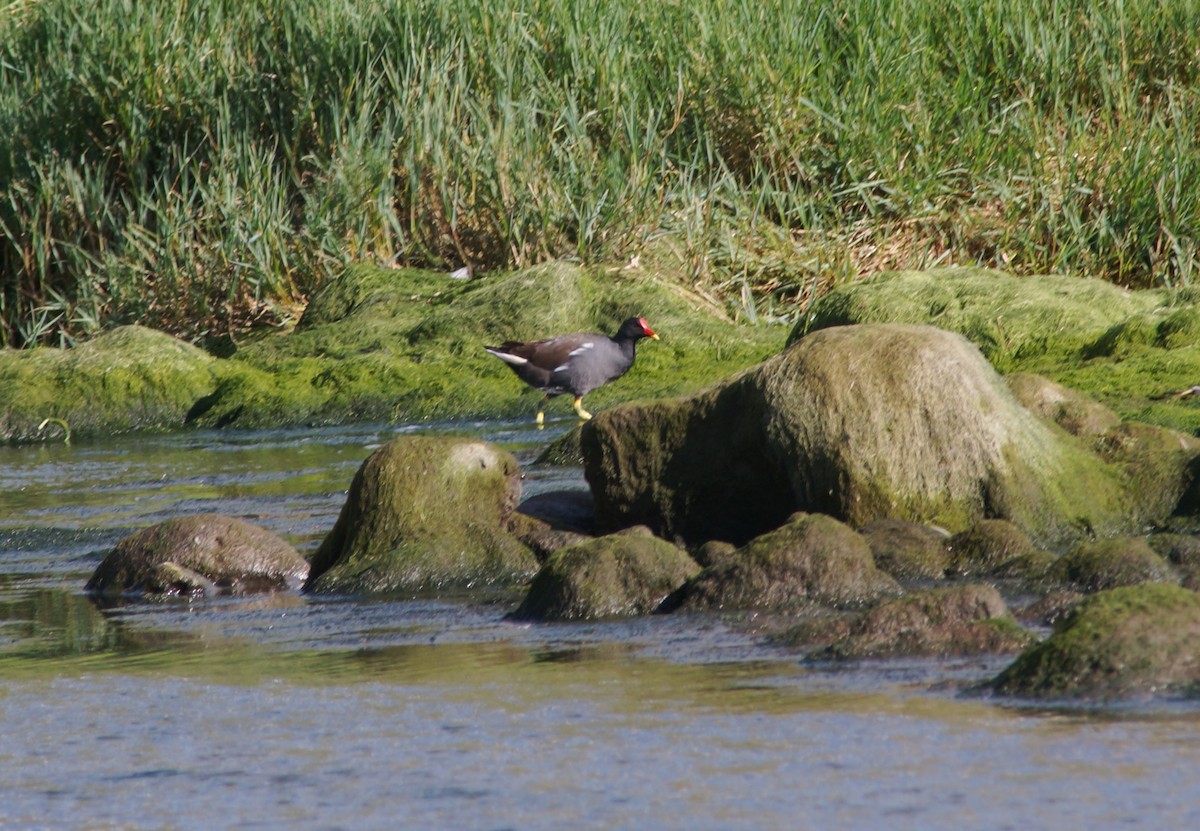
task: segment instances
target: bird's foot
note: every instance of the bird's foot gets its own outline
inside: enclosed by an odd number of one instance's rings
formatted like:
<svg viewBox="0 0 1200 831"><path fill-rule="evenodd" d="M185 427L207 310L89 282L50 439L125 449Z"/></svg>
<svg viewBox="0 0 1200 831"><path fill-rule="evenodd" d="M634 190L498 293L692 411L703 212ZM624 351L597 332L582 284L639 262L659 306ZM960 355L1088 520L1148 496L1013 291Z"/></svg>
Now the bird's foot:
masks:
<svg viewBox="0 0 1200 831"><path fill-rule="evenodd" d="M576 398L574 402L574 408L579 417L583 420L590 420L593 416L582 407L582 398Z"/></svg>

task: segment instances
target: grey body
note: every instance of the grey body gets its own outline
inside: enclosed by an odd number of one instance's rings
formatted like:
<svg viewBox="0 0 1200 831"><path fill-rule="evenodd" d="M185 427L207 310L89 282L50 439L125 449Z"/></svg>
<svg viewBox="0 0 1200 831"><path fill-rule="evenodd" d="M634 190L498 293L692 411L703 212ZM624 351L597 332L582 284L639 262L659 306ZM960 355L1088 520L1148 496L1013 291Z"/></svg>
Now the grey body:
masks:
<svg viewBox="0 0 1200 831"><path fill-rule="evenodd" d="M642 318L628 318L613 337L595 333L574 333L527 343L509 341L497 347L483 347L491 354L505 362L515 374L528 384L544 393L547 398L566 393L574 395L576 409L583 418L590 417L580 404L583 395L625 374L633 364L636 356L636 341L643 337L658 338Z"/></svg>

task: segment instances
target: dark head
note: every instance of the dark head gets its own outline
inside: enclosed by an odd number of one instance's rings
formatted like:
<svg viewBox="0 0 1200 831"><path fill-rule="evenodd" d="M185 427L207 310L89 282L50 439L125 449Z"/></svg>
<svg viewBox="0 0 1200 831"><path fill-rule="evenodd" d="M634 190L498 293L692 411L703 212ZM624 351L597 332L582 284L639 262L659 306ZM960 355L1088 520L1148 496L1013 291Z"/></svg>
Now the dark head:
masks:
<svg viewBox="0 0 1200 831"><path fill-rule="evenodd" d="M636 340L643 337L647 337L656 340L660 337L652 331L643 317L631 317L624 321L614 337L615 340Z"/></svg>

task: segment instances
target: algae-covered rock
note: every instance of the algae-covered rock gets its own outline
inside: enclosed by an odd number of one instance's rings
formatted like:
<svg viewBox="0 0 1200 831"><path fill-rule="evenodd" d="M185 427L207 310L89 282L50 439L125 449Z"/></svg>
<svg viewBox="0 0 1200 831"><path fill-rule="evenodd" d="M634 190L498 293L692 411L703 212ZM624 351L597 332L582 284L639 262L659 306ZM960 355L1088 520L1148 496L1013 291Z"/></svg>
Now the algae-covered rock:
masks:
<svg viewBox="0 0 1200 831"><path fill-rule="evenodd" d="M952 537L948 544L951 557L949 572L963 577L969 575L982 576L993 575L1015 561L1032 553L1034 546L1028 535L1012 522L995 519L984 519Z"/></svg>
<svg viewBox="0 0 1200 831"><path fill-rule="evenodd" d="M538 566L534 556L507 529L520 494L519 467L513 455L485 442L464 438L418 435L398 437L373 453L357 471L338 519L314 556L306 590L322 592L381 592L516 581L532 575Z"/></svg>
<svg viewBox="0 0 1200 831"><path fill-rule="evenodd" d="M883 571L898 579L937 579L943 577L951 561L947 545L948 537L944 531L914 522L887 518L872 521L859 530L868 542L877 565Z"/></svg>
<svg viewBox="0 0 1200 831"><path fill-rule="evenodd" d="M992 682L992 687L1001 694L1018 696L1107 699L1141 698L1151 696L1196 695L1200 690L1200 604L1200 594L1171 585L1146 584L1103 591L1084 599L1067 614L1048 639L1024 653Z"/></svg>
<svg viewBox="0 0 1200 831"><path fill-rule="evenodd" d="M201 594L224 593L242 594L299 588L308 574L309 565L294 548L276 535L244 520L210 513L182 517L153 525L121 540L99 565L86 585L85 591L102 595L135 592L150 594Z"/></svg>
<svg viewBox="0 0 1200 831"><path fill-rule="evenodd" d="M575 620L646 614L654 611L663 599L699 571L700 566L677 547L656 537L645 527L636 527L562 549L553 554L535 577L525 598L512 617L521 620Z"/></svg>
<svg viewBox="0 0 1200 831"><path fill-rule="evenodd" d="M870 658L923 657L950 657L983 654L1002 654L1019 652L1035 640L1033 634L1016 623L998 592L993 587L971 584L917 592L900 598L885 600L848 623L844 631L829 644L810 654L814 658L838 660ZM819 625L807 624L778 637L779 642L802 645L819 631Z"/></svg>
<svg viewBox="0 0 1200 831"><path fill-rule="evenodd" d="M1014 373L1004 378L1018 402L1037 415L1053 421L1072 435L1086 437L1101 437L1119 425L1121 420L1112 410L1080 392L1070 389L1034 373Z"/></svg>
<svg viewBox="0 0 1200 831"><path fill-rule="evenodd" d="M1125 536L1082 542L1060 558L1051 568L1048 575L1052 579L1086 592L1091 592L1148 582L1178 582L1178 577L1168 563L1154 551L1144 539Z"/></svg>
<svg viewBox="0 0 1200 831"><path fill-rule="evenodd" d="M1200 486L1196 474L1197 464L1200 460L1200 441L1169 428L1137 423L1124 423L1107 431L1097 443L1101 457L1122 469L1129 481L1129 490L1137 513L1147 517L1162 518L1175 513L1194 514L1200 511Z"/></svg>
<svg viewBox="0 0 1200 831"><path fill-rule="evenodd" d="M229 375L196 415L198 423L246 426L374 420L389 421L488 416L533 416L539 396L483 350L483 346L510 340L526 341L573 331L612 332L629 315L644 315L663 339L640 357L634 370L613 384L593 392L587 401L592 409L649 394L672 394L695 388L755 362L779 348L787 334L782 328L737 326L715 314L706 303L655 275L583 268L565 263L548 263L517 272L464 281L419 271L354 266L316 293L295 329L246 344L229 360L244 370ZM570 402L552 405L547 416L568 415Z"/></svg>
<svg viewBox="0 0 1200 831"><path fill-rule="evenodd" d="M808 317L798 323L791 336L791 343L818 329L862 323L899 323L928 324L964 335L977 346L994 366L1004 372L1014 371L1032 359L1049 354L1061 356L1093 349L1096 342L1129 318L1148 314L1169 300L1164 292L1131 292L1106 281L1057 275L1022 277L987 268L944 268L921 271L903 271L882 273L857 282L838 286L812 304Z"/></svg>
<svg viewBox="0 0 1200 831"><path fill-rule="evenodd" d="M1022 277L982 268L949 268L924 271L889 272L837 287L813 303L809 315L796 326L791 340L818 329L860 323L925 323L962 334L978 346L988 360L1001 372L1033 372L1092 397L1116 412L1121 419L1151 423L1193 434L1200 432L1200 410L1190 396L1172 395L1195 386L1200 375L1200 313L1196 310L1197 291L1191 288L1129 291L1100 280L1053 275ZM1085 412L1067 413L1065 418L1090 417Z"/></svg>
<svg viewBox="0 0 1200 831"><path fill-rule="evenodd" d="M644 523L665 537L696 543L715 538L739 542L778 525L794 510L826 513L860 527L878 518L903 519L961 531L985 517L1009 519L1045 547L1091 533L1113 532L1143 519L1133 515L1122 470L1103 461L1079 441L1046 424L1019 405L980 352L961 336L927 326L863 325L818 330L784 352L708 390L683 399L615 407L585 424L581 435L586 475L595 495L601 528Z"/></svg>
<svg viewBox="0 0 1200 831"><path fill-rule="evenodd" d="M803 514L795 516L783 526L759 537L705 569L681 588L664 606L664 611L683 607L693 609L758 609L783 610L811 603L837 607L860 605L890 594L899 594L899 588L893 579L877 569L866 540L846 525L828 516L817 514Z"/></svg>
<svg viewBox="0 0 1200 831"><path fill-rule="evenodd" d="M72 349L39 348L25 351L0 349L0 440L13 441L62 440L65 426L73 436L89 436L137 430L178 429L184 425L196 401L209 394L217 387L216 359L197 348L165 334L134 325L120 327Z"/></svg>
<svg viewBox="0 0 1200 831"><path fill-rule="evenodd" d="M1177 568L1180 573L1184 587L1194 590L1200 590L1200 537L1188 534L1170 533L1162 533L1150 536L1147 541L1153 550Z"/></svg>

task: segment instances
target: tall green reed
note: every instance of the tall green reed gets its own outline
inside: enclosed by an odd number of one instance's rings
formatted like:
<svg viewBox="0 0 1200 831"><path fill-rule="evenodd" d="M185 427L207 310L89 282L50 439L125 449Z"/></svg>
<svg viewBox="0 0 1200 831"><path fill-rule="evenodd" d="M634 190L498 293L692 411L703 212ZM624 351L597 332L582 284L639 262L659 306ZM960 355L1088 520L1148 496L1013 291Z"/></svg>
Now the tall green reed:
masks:
<svg viewBox="0 0 1200 831"><path fill-rule="evenodd" d="M182 0L103 0L90 4L42 0L0 5L0 343L67 343L116 322L143 321L195 339L283 318L349 260L483 271L565 256L585 262L632 261L685 274L695 287L751 319L792 316L830 284L886 268L979 262L1019 271L1091 274L1134 286L1187 284L1196 276L1200 0L985 0L952 8L930 0L599 0Z"/></svg>

